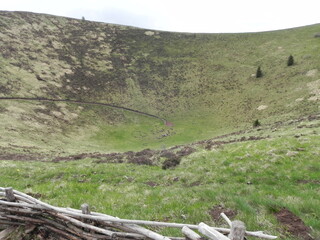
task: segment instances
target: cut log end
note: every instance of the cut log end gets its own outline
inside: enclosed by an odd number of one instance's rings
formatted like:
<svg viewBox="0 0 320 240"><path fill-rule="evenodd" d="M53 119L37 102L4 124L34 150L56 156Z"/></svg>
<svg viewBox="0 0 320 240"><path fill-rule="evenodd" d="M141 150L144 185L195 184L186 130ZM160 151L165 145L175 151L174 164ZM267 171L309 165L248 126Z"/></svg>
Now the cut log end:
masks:
<svg viewBox="0 0 320 240"><path fill-rule="evenodd" d="M231 223L231 227L230 234L228 236L229 239L232 240L244 240L246 229L245 224L241 221L236 220Z"/></svg>
<svg viewBox="0 0 320 240"><path fill-rule="evenodd" d="M15 202L16 200L16 199L14 195L13 190L10 186L9 188L5 188L5 195L7 200L11 202Z"/></svg>
<svg viewBox="0 0 320 240"><path fill-rule="evenodd" d="M85 203L81 205L82 214L91 214L89 207L89 205Z"/></svg>

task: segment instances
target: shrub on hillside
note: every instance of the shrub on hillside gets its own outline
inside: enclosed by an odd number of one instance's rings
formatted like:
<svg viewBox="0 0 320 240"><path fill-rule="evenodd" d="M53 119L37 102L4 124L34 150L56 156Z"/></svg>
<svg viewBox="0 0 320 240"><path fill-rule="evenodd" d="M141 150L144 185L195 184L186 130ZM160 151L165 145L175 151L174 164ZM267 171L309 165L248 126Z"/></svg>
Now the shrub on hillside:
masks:
<svg viewBox="0 0 320 240"><path fill-rule="evenodd" d="M294 59L292 55L291 54L288 58L287 62L287 66L291 66L294 65Z"/></svg>
<svg viewBox="0 0 320 240"><path fill-rule="evenodd" d="M259 120L258 119L253 122L253 127L257 127L261 126L261 124Z"/></svg>
<svg viewBox="0 0 320 240"><path fill-rule="evenodd" d="M261 70L261 67L259 66L256 72L256 78L260 78L264 75L263 74Z"/></svg>

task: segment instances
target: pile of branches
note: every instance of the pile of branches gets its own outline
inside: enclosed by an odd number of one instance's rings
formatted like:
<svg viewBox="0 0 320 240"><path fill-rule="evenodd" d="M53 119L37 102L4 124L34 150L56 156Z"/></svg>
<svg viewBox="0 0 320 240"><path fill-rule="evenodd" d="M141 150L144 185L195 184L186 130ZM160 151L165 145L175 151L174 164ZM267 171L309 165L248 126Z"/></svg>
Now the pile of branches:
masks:
<svg viewBox="0 0 320 240"><path fill-rule="evenodd" d="M17 227L24 226L27 232L31 232L35 229L40 228L55 234L55 239L69 239L73 240L94 239L114 239L137 240L143 239L164 240L187 240L185 239L198 240L203 239L203 237L215 240L241 240L245 239L245 235L268 239L275 239L278 237L265 234L261 231L254 232L246 231L244 223L240 221L230 221L224 213L222 216L229 225L231 229L211 227L202 222L198 225L148 221L121 219L108 215L94 212L90 212L89 206L86 204L81 205L81 210L66 208L56 207L43 202L28 195L11 188L0 188L0 229L4 229L0 234L0 240L11 239L10 235ZM150 226L180 228L182 232L182 237L167 237L141 226L141 225Z"/></svg>

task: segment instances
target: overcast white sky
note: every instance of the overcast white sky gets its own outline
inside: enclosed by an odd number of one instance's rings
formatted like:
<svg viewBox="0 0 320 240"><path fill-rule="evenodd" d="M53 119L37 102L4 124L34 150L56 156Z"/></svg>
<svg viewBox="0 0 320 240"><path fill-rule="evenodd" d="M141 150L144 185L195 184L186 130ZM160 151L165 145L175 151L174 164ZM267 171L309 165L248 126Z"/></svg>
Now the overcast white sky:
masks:
<svg viewBox="0 0 320 240"><path fill-rule="evenodd" d="M248 32L265 31L281 29L302 26L311 24L320 23L320 0L52 0L48 1L44 0L0 0L0 10L23 11L27 11L79 18L85 17L85 19L90 20L134 26L151 29L184 32Z"/></svg>

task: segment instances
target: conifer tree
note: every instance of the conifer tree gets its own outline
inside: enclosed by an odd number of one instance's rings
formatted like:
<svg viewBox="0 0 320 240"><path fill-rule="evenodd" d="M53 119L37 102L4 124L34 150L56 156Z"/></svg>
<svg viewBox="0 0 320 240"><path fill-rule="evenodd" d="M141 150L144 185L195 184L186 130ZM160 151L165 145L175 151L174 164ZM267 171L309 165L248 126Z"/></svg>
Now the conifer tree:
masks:
<svg viewBox="0 0 320 240"><path fill-rule="evenodd" d="M292 55L291 54L288 58L287 62L287 66L292 66L294 63L294 59Z"/></svg>
<svg viewBox="0 0 320 240"><path fill-rule="evenodd" d="M253 122L253 127L257 127L261 126L261 124L259 120L258 119Z"/></svg>
<svg viewBox="0 0 320 240"><path fill-rule="evenodd" d="M259 78L263 76L263 74L261 70L261 67L259 66L256 73L256 78Z"/></svg>

